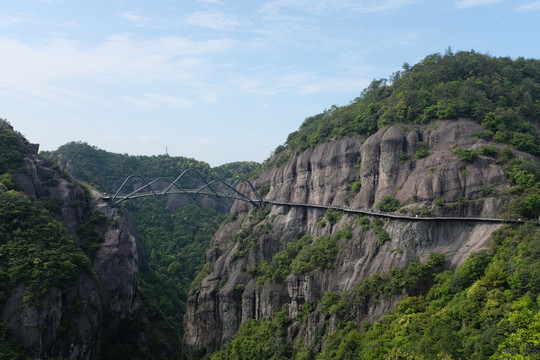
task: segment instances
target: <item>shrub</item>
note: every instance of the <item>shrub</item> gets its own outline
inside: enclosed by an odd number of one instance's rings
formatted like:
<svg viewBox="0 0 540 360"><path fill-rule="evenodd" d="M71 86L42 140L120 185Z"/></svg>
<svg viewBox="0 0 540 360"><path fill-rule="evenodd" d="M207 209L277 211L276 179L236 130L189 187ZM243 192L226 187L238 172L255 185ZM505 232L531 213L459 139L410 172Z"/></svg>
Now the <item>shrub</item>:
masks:
<svg viewBox="0 0 540 360"><path fill-rule="evenodd" d="M264 184L258 189L259 196L263 197L267 195L269 193L270 189L270 184L268 183Z"/></svg>
<svg viewBox="0 0 540 360"><path fill-rule="evenodd" d="M326 216L325 214L325 219L331 224L333 225L339 221L343 215L338 212L332 209L327 209Z"/></svg>
<svg viewBox="0 0 540 360"><path fill-rule="evenodd" d="M430 153L427 148L422 148L417 150L414 157L416 158L414 159L421 159L426 157L430 155Z"/></svg>
<svg viewBox="0 0 540 360"><path fill-rule="evenodd" d="M397 210L401 205L399 201L394 197L390 195L386 195L388 196L385 196L377 203L376 208L382 211L388 212L392 212Z"/></svg>
<svg viewBox="0 0 540 360"><path fill-rule="evenodd" d="M453 151L453 153L462 161L468 163L472 163L476 160L478 156L478 152L474 150L470 149L459 148Z"/></svg>
<svg viewBox="0 0 540 360"><path fill-rule="evenodd" d="M496 146L490 145L486 145L488 146L483 146L480 151L480 154L484 156L494 157L498 154L498 150Z"/></svg>

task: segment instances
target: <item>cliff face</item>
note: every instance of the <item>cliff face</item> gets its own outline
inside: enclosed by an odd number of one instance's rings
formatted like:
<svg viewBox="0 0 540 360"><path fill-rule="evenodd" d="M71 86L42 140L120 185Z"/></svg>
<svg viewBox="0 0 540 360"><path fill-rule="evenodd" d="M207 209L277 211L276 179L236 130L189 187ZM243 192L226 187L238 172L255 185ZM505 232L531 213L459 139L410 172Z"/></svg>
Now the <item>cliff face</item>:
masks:
<svg viewBox="0 0 540 360"><path fill-rule="evenodd" d="M245 203L238 202L231 208L237 219L223 226L213 238L206 259L212 270L189 300L185 320L185 346L192 351L205 348L209 353L221 348L236 332L243 320L270 318L286 304L293 320L304 303L316 304L325 292L351 290L363 279L375 273L387 271L393 267L405 268L412 260L425 261L431 252L445 253L447 268L456 268L471 253L485 248L491 234L499 225L491 223L459 221L419 221L393 220L384 222L384 228L390 239L382 244L374 232L359 225L356 216L346 213L330 221L325 218L325 210L305 207L267 205L267 209L248 212L253 209ZM265 199L281 202L346 207L353 209L373 209L384 196L391 195L398 199L408 214L453 215L475 217L498 217L503 202L496 193L506 188L507 180L503 171L492 158L480 156L472 163L463 163L452 153L456 148L479 149L487 143L474 137L481 127L465 118L452 121L442 121L425 129L392 127L383 129L367 139L349 138L323 144L310 151L294 155L285 167L265 169L256 181L256 187L270 183L270 190ZM257 285L257 275L252 269L263 262L270 262L275 254L284 249L287 243L308 234L313 236L332 235L343 229L351 229L351 239L338 241L337 253L329 270L315 269L303 274L289 274L284 281L272 281ZM314 345L316 331L326 320L319 307L309 315L306 326L291 325L289 332L291 343L298 336L304 336L304 346ZM359 319L374 319L392 307L402 296L393 296L366 305L357 315ZM358 181L362 184L359 192L353 193L350 185ZM419 155L419 149L426 149L428 154Z"/></svg>
<svg viewBox="0 0 540 360"><path fill-rule="evenodd" d="M21 344L26 354L34 358L98 359L101 339L104 334L113 334L118 331L118 324L137 310L140 302L138 272L140 252L144 257L128 219L107 205L96 194L92 194L93 199L88 199L83 187L58 168L53 168L37 155L38 146L20 140L25 152L26 171L15 178L18 187L24 192L39 199L57 199L60 207L59 215L76 243L80 245L81 240L78 234L78 228L87 213L94 211L100 212L109 219L109 225L98 229L104 240L91 262L91 269L79 269L78 273L65 288L52 287L32 301L25 300L27 285L23 282L17 284L9 297L2 302L2 320Z"/></svg>

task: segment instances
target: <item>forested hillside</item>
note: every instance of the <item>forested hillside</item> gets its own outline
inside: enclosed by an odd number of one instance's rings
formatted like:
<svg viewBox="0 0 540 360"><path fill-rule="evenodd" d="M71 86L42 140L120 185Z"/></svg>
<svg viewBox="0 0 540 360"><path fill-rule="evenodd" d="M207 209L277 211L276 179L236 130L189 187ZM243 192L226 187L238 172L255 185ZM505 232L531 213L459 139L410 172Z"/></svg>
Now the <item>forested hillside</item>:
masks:
<svg viewBox="0 0 540 360"><path fill-rule="evenodd" d="M540 60L519 58L515 60L507 57L500 58L474 52L462 52L453 53L449 51L443 55L434 53L413 66L404 63L402 71L397 71L389 79L374 80L350 105L341 107L333 106L324 112L306 119L297 131L290 134L284 146L279 146L274 152L278 153L286 149L302 151L323 142L337 139L354 134L369 136L382 127L394 124L427 124L438 119L451 119L461 117L467 117L482 125L485 130L476 136L500 143L508 143L517 149L535 155L540 155L540 144L538 136L538 127L540 123Z"/></svg>
<svg viewBox="0 0 540 360"><path fill-rule="evenodd" d="M206 256L218 268L207 277L188 307L189 323L201 318L220 328L214 332L211 326L193 326L186 339L194 348L193 355L203 355L207 349L223 348L209 357L217 359L540 359L540 159L540 60L498 58L476 52L433 54L414 66L405 65L388 80L376 80L352 103L308 118L263 165L258 183L268 182L269 197L284 202L304 202L370 207L386 212L469 216L482 213L525 221L522 225L496 225L480 240L474 232L488 227L477 222L427 223L352 216L331 210L325 212L283 206L238 216L238 222L217 233L211 246L217 249ZM459 249L470 256L455 269L450 263L457 253L449 247L464 240ZM217 303L228 311L197 312L198 306L207 310ZM240 318L235 336L230 313L235 311ZM222 341L204 341L208 334L221 337ZM380 309L392 309L379 318L376 313ZM425 256L434 247L447 254L434 252ZM349 179L342 183L336 173ZM369 276L357 276L364 269ZM373 267L388 269L373 272ZM256 230L243 234L247 228Z"/></svg>
<svg viewBox="0 0 540 360"><path fill-rule="evenodd" d="M129 211L133 218L139 236L146 247L148 256L148 264L142 270L140 275L143 299L143 310L154 321L172 348L172 356L179 356L187 294L191 283L204 264L204 254L208 247L211 238L227 215L231 202L223 199L219 200L210 199L204 204L198 196L170 199L159 197L130 200L122 204L120 208ZM83 143L72 142L62 146L56 151L42 154L54 162L58 162L78 179L86 182L108 193L114 193L127 176L134 174L140 175L150 181L162 176L174 181L184 170L189 168L198 170L206 179L222 178L231 182L242 177L246 177L257 169L260 164L252 162L241 162L226 164L212 169L207 163L188 158L164 155L156 156L133 156L111 153ZM135 358L129 347L125 347L122 351L127 359ZM109 352L119 352L118 348L112 347ZM187 182L196 180L188 178Z"/></svg>

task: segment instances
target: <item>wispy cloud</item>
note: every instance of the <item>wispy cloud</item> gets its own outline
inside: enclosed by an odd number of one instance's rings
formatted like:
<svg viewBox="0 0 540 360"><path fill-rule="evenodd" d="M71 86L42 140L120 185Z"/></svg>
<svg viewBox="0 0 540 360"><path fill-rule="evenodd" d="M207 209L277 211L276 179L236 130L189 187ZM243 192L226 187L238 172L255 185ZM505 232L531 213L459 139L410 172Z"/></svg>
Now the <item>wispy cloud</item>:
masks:
<svg viewBox="0 0 540 360"><path fill-rule="evenodd" d="M204 139L201 139L200 143L204 145L212 144L215 142L211 139L207 138L202 138Z"/></svg>
<svg viewBox="0 0 540 360"><path fill-rule="evenodd" d="M324 93L336 90L356 91L363 88L368 85L371 79L365 79L361 77L348 75L327 77L317 76L311 72L282 69L258 69L257 76L249 77L240 77L234 80L233 84L248 94L259 96L270 96L282 93L289 93L302 96L307 95Z"/></svg>
<svg viewBox="0 0 540 360"><path fill-rule="evenodd" d="M526 4L522 5L516 8L516 11L521 12L529 12L536 11L540 10L540 1L536 1Z"/></svg>
<svg viewBox="0 0 540 360"><path fill-rule="evenodd" d="M135 12L123 12L118 14L123 18L127 20L135 26L140 27L144 26L148 21L148 18L141 15Z"/></svg>
<svg viewBox="0 0 540 360"><path fill-rule="evenodd" d="M209 12L197 12L190 15L186 17L186 23L192 25L200 27L210 28L216 30L221 30L234 28L238 27L242 24L236 17L227 15L223 13L215 11L211 11Z"/></svg>
<svg viewBox="0 0 540 360"><path fill-rule="evenodd" d="M211 62L206 58L229 51L235 44L229 39L194 41L180 37L163 37L145 41L138 41L128 36L115 35L94 46L61 38L55 38L42 43L30 44L0 36L0 48L3 54L7 54L2 63L2 75L0 79L0 88L38 96L75 98L80 95L69 87L62 88L59 84L72 84L74 89L82 79L98 80L107 83L135 83L139 81L163 81L180 83L185 86L204 86L205 77L213 72ZM137 102L138 106L145 108L151 107L153 103L158 102L185 106L188 102L174 98L154 98L144 99L124 99L128 101Z"/></svg>
<svg viewBox="0 0 540 360"><path fill-rule="evenodd" d="M167 106L182 107L192 106L196 103L191 100L185 98L162 94L148 93L142 96L138 97L128 96L121 96L120 99L125 102L127 102L134 105L138 108L147 110L151 110L163 105Z"/></svg>
<svg viewBox="0 0 540 360"><path fill-rule="evenodd" d="M384 12L398 10L418 2L420 0L364 0L360 1L352 0L277 0L267 2L261 6L260 11L269 14L275 14L282 9L295 9L320 15L329 14L335 12L351 11L364 14L379 12Z"/></svg>
<svg viewBox="0 0 540 360"><path fill-rule="evenodd" d="M471 8L488 5L494 4L503 1L501 0L461 0L455 4L455 7L459 9L464 9Z"/></svg>
<svg viewBox="0 0 540 360"><path fill-rule="evenodd" d="M10 27L12 26L24 24L28 22L28 19L24 16L12 16L8 15L0 14L0 27Z"/></svg>
<svg viewBox="0 0 540 360"><path fill-rule="evenodd" d="M185 98L161 94L146 94L147 98L163 104L174 106L178 106L182 107L189 106L193 105L195 103L193 101Z"/></svg>
<svg viewBox="0 0 540 360"><path fill-rule="evenodd" d="M133 97L131 96L124 96L120 97L120 99L125 102L129 103L135 106L140 109L151 110L149 109L154 109L157 105L155 102L149 101L145 99Z"/></svg>

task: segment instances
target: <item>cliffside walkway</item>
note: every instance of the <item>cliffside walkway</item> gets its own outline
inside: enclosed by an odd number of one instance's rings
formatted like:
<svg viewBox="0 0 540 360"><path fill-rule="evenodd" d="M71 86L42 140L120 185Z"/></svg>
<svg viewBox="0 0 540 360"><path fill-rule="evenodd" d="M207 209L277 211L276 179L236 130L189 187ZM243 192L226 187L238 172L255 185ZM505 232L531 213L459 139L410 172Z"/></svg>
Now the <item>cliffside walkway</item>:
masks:
<svg viewBox="0 0 540 360"><path fill-rule="evenodd" d="M158 178L150 182L140 175L134 174L127 177L114 195L103 195L102 199L109 201L115 206L126 200L143 197L175 194L192 195L206 195L231 199L245 201L257 207L263 207L267 204L282 206L289 206L322 209L326 210L330 209L350 213L394 219L414 221L467 221L495 223L524 223L525 221L521 219L483 218L479 217L437 216L427 216L409 215L376 211L369 209L353 209L346 206L334 206L319 204L281 202L273 200L262 199L252 183L246 179L239 179L231 184L222 179L206 180L197 169L187 169L173 181L163 177ZM180 182L193 182L193 179L188 179L188 174L194 175L196 182L204 184L196 188L189 189L182 186ZM121 194L130 182L143 185L126 194ZM237 189L241 183L247 183L249 195Z"/></svg>
<svg viewBox="0 0 540 360"><path fill-rule="evenodd" d="M316 204L305 204L282 202L267 200L262 200L265 202L274 205L324 209L326 210L331 209L349 213L360 214L368 216L380 217L403 220L418 221L471 221L478 222L501 223L524 223L525 221L521 219L484 218L476 217L467 217L447 216L443 217L431 216L415 216L377 211L365 209L353 209L346 206L338 207L340 206L331 206Z"/></svg>

